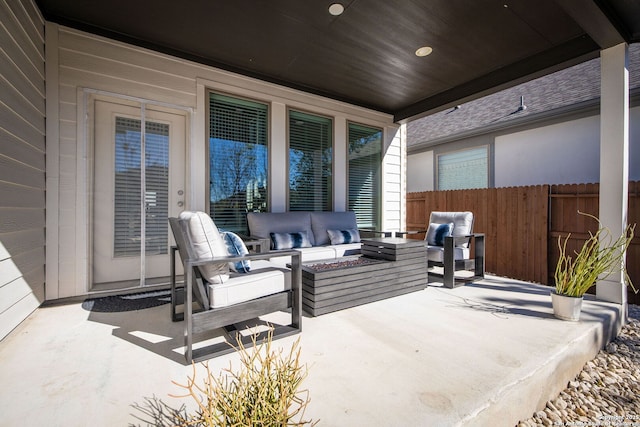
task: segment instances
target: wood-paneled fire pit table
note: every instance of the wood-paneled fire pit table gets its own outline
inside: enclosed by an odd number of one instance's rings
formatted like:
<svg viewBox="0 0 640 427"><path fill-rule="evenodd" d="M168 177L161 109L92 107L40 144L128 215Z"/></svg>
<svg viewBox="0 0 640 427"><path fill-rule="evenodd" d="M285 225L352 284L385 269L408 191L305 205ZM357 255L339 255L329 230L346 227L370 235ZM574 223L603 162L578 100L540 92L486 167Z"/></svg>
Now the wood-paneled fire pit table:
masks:
<svg viewBox="0 0 640 427"><path fill-rule="evenodd" d="M375 238L362 240L362 256L352 256L324 262L321 261L303 264L302 269L303 309L312 316L316 316L424 289L427 283L426 247L424 241L396 238Z"/></svg>

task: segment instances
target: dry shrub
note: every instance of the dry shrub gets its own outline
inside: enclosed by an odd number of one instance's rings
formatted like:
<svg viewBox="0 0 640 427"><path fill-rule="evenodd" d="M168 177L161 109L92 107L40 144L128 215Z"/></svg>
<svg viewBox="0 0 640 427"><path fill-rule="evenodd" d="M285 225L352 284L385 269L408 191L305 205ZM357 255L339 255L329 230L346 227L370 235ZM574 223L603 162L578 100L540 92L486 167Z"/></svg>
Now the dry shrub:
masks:
<svg viewBox="0 0 640 427"><path fill-rule="evenodd" d="M183 395L173 395L174 398L190 398L198 405L194 413L188 413L184 404L178 409L174 409L157 398L146 399L146 408L134 404L134 408L146 415L147 419L137 418L153 425L165 427L172 426L188 427L195 426L301 426L318 424L310 420L304 420L305 409L310 401L308 390L300 390L302 382L307 376L308 368L300 362L299 337L288 352L281 349L272 351L272 333L270 332L265 340L258 344L256 335L252 335L252 345L248 350L239 339L237 349L240 357L240 366L238 370L234 370L231 364L216 376L210 369L207 363L203 363L206 375L202 381L196 380L196 366L193 364L193 374L187 377L187 384L173 383L185 390Z"/></svg>

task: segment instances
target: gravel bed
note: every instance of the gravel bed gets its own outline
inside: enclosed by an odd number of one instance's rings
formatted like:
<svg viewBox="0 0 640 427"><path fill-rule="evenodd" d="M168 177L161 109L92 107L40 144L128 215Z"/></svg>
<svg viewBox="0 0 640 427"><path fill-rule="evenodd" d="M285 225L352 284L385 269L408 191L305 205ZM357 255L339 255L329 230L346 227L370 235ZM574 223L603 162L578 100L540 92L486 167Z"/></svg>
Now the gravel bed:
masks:
<svg viewBox="0 0 640 427"><path fill-rule="evenodd" d="M531 418L519 422L516 427L549 426L640 426L640 306L629 304L629 323L623 327L618 337L599 352L595 359L587 362L579 374L555 399L548 401L544 409L535 413Z"/></svg>

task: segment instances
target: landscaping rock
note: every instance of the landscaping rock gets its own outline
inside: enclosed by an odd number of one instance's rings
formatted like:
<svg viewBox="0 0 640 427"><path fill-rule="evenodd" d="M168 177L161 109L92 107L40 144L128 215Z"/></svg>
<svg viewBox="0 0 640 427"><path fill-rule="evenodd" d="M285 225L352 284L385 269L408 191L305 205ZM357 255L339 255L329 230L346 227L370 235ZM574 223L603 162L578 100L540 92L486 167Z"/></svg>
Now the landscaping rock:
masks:
<svg viewBox="0 0 640 427"><path fill-rule="evenodd" d="M517 425L530 426L546 426L550 421L555 425L587 425L591 426L608 425L640 425L640 306L629 304L629 321L622 329L618 337L613 341L591 361L587 362L582 370L557 397L548 401L543 411L538 411L529 419L520 421Z"/></svg>

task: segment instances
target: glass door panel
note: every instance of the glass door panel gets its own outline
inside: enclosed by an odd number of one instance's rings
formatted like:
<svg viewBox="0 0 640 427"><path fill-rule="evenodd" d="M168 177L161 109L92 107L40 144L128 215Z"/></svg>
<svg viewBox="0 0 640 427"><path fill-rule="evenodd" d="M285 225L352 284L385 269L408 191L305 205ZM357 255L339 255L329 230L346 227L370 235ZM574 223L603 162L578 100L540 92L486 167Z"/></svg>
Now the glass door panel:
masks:
<svg viewBox="0 0 640 427"><path fill-rule="evenodd" d="M178 215L184 203L184 142L185 120L184 115L156 111L152 109L114 103L98 100L95 105L94 184L93 217L93 285L109 283L117 288L148 285L166 281L169 271L169 255L170 238L167 217Z"/></svg>

